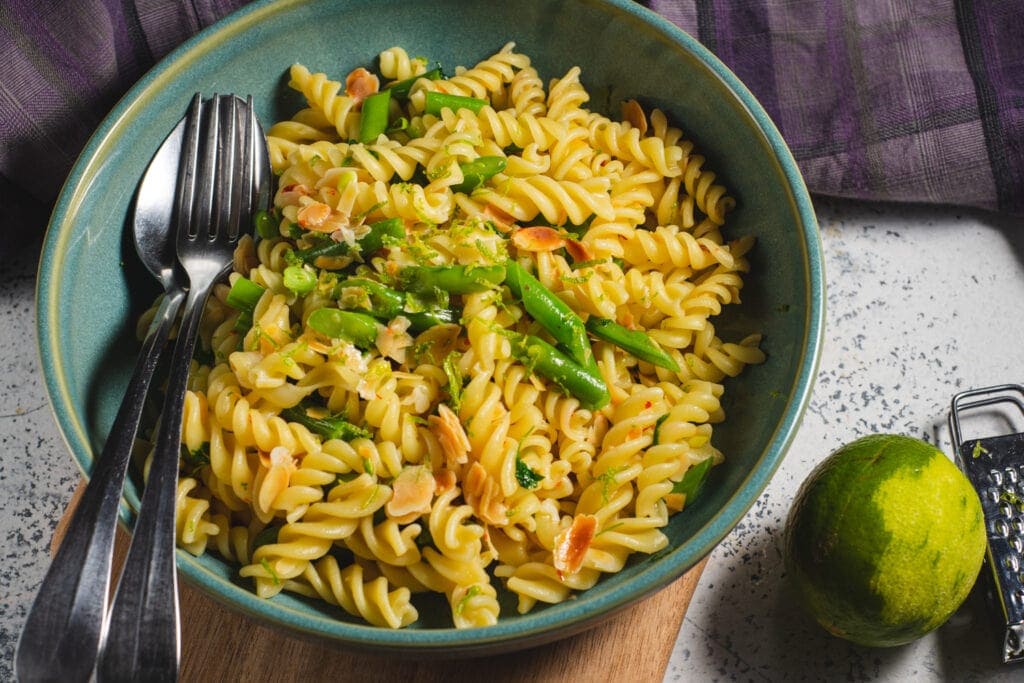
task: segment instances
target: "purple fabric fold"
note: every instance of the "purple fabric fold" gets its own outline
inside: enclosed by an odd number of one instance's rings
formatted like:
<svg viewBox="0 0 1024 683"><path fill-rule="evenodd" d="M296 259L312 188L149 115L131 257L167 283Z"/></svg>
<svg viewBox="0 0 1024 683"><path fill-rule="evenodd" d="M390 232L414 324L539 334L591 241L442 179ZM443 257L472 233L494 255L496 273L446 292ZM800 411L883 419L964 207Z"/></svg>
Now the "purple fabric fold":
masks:
<svg viewBox="0 0 1024 683"><path fill-rule="evenodd" d="M812 193L861 199L960 205L1024 217L1024 40L1024 0L645 0L645 4L697 38L729 66L763 104L793 152ZM0 59L5 66L0 86L0 202L6 219L0 222L0 251L35 238L43 231L54 200L77 155L98 123L131 84L182 41L248 1L244 0L7 0L0 4Z"/></svg>
<svg viewBox="0 0 1024 683"><path fill-rule="evenodd" d="M696 37L719 57L750 88L779 128L813 193L859 199L963 205L1019 216L1024 215L1024 40L1024 0L649 0L645 4Z"/></svg>

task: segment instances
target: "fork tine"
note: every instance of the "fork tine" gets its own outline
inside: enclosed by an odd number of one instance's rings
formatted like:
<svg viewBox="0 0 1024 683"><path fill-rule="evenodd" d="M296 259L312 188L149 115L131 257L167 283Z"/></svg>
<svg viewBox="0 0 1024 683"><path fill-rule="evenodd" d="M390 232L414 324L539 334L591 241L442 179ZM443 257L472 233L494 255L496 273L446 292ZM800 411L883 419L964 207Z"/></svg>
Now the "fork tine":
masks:
<svg viewBox="0 0 1024 683"><path fill-rule="evenodd" d="M252 95L247 97L246 137L244 147L245 161L244 169L247 174L245 179L243 201L251 214L255 213L259 199L259 160L257 152L261 134L255 112Z"/></svg>
<svg viewBox="0 0 1024 683"><path fill-rule="evenodd" d="M179 172L177 181L176 214L175 218L178 234L188 233L190 226L191 208L195 202L197 190L197 165L199 154L200 134L202 119L202 98L200 93L195 93L188 109L187 120L180 153Z"/></svg>
<svg viewBox="0 0 1024 683"><path fill-rule="evenodd" d="M216 182L215 201L210 229L210 239L215 240L226 235L231 231L232 215L237 209L235 196L237 188L235 177L237 170L236 154L238 145L237 134L237 125L236 98L231 94L218 100L216 123L220 128L220 144L218 150L218 164Z"/></svg>
<svg viewBox="0 0 1024 683"><path fill-rule="evenodd" d="M215 94L211 102L204 106L205 111L205 133L201 148L198 185L200 190L193 206L192 217L187 233L179 233L179 237L191 239L208 234L213 216L213 204L216 193L217 165L218 148L221 144L220 135L220 127L217 122L217 114L221 97Z"/></svg>

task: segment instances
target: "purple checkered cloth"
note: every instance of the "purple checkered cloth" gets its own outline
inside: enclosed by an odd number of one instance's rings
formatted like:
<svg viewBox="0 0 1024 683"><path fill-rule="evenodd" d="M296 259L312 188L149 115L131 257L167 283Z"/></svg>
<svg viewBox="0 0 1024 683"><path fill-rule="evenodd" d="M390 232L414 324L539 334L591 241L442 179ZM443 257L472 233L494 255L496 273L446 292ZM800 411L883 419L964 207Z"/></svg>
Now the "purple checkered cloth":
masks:
<svg viewBox="0 0 1024 683"><path fill-rule="evenodd" d="M647 0L643 3L689 32L715 53L746 83L776 122L795 157L813 194L862 199L969 206L1024 217L1024 4L1024 0ZM0 8L0 207L0 250L41 234L54 200L76 156L106 112L135 80L184 39L247 2L238 0L2 0Z"/></svg>

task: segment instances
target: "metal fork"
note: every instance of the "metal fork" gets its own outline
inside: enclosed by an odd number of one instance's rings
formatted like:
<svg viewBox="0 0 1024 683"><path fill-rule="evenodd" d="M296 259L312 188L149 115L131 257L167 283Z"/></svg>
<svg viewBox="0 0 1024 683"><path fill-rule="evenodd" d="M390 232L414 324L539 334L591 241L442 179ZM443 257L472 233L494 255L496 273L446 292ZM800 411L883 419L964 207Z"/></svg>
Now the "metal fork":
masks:
<svg viewBox="0 0 1024 683"><path fill-rule="evenodd" d="M132 540L110 612L109 621L97 663L97 681L176 681L180 659L179 614L175 560L175 525L177 482L184 395L202 311L214 284L230 270L237 241L252 222L255 211L266 203L269 192L269 170L262 135L250 101L244 102L234 96L216 96L205 102L197 94L192 102L182 148L182 170L178 206L183 208L177 219L177 256L190 284L175 347L157 439Z"/></svg>

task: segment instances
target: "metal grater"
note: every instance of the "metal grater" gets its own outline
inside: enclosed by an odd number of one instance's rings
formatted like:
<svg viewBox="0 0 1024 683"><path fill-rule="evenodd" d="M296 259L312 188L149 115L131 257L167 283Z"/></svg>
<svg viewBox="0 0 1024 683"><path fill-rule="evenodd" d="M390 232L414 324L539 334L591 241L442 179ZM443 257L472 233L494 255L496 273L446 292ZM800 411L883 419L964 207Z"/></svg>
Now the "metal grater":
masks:
<svg viewBox="0 0 1024 683"><path fill-rule="evenodd" d="M1002 403L1012 403L1024 416L1024 386L1008 384L962 392L953 398L949 421L950 432L959 467L964 471L980 497L986 523L987 539L986 557L994 589L994 598L1003 612L1005 623L1003 663L1024 661L1024 433L1014 433L963 441L960 426L961 415L966 411Z"/></svg>

